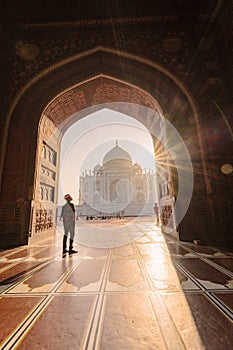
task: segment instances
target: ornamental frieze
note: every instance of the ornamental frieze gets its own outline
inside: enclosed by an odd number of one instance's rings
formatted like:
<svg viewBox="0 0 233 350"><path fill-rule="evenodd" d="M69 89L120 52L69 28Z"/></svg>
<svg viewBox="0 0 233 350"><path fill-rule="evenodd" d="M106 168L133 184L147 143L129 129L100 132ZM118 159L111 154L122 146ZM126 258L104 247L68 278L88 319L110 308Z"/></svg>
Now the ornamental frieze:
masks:
<svg viewBox="0 0 233 350"><path fill-rule="evenodd" d="M161 32L160 28L152 27L139 29L134 27L122 28L117 30L100 28L87 30L71 31L67 34L61 34L60 38L46 39L42 40L40 35L35 33L35 40L20 40L15 43L15 54L12 66L12 71L11 94L12 96L28 81L41 71L62 60L77 54L94 48L100 46L107 47L125 53L136 55L155 62L166 68L178 77L183 79L185 76L186 81L192 79L189 64L192 58L192 39L191 34L183 31L166 31Z"/></svg>

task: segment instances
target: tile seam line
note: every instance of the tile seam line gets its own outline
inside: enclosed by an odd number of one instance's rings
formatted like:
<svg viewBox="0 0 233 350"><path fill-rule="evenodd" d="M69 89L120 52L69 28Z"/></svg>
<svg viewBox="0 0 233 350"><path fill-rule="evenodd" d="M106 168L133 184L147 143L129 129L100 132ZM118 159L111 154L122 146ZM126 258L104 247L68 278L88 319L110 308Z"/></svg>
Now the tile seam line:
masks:
<svg viewBox="0 0 233 350"><path fill-rule="evenodd" d="M166 311L168 318L168 319L167 323L171 325L176 335L179 342L181 343L180 346L183 346L184 350L188 350L187 349L183 340L170 313L166 306L165 302L164 305L164 307ZM155 316L158 321L158 325L159 323L159 321L156 314L156 310L154 306L153 307L152 299L154 299L154 293L152 292L151 294L153 295L149 296L153 311ZM162 327L159 326L161 334L164 339L164 343L169 346L169 344L167 344L167 341L163 330ZM158 297L161 297L161 295L159 292ZM168 350L171 350L169 349L171 348L167 347ZM180 347L179 350L182 350Z"/></svg>
<svg viewBox="0 0 233 350"><path fill-rule="evenodd" d="M1 348L0 347L1 350L5 350L14 349L23 339L24 334L25 334L29 331L31 326L33 325L34 321L41 313L46 307L49 303L50 298L53 296L47 295L41 301L25 318L23 322L19 323L17 327L4 342Z"/></svg>
<svg viewBox="0 0 233 350"><path fill-rule="evenodd" d="M6 340L8 345L9 341L14 343L9 347L5 347L5 345L2 350L14 349L16 347L25 339L25 335L31 330L36 321L51 302L54 298L55 296L53 292L55 289L56 291L57 284L56 284L50 292L47 292L47 294L43 299L36 309L33 310L23 322L19 324L17 328L11 336ZM81 261L81 257L75 264L70 267L74 269L75 269ZM66 278L65 274L63 274L57 283L60 283ZM27 294L28 297L31 294ZM60 281L61 278L61 282Z"/></svg>
<svg viewBox="0 0 233 350"><path fill-rule="evenodd" d="M155 309L152 302L153 294L153 283L151 278L149 274L146 269L143 259L140 259L140 254L139 249L134 241L135 246L138 263L144 277L147 282L150 289L147 293L153 312L154 316L158 323L159 330L165 346L166 346L167 350L169 350L169 344L168 344L165 336L163 327L161 326L160 325L159 320L156 313ZM169 320L166 321L171 324L175 333L177 336L178 341L181 341L182 347L184 344L182 338L181 338L177 329L174 324L174 322L171 317L169 313L168 312ZM160 295L160 293L157 294Z"/></svg>
<svg viewBox="0 0 233 350"><path fill-rule="evenodd" d="M174 266L178 268L179 272L180 271L194 283L200 290L205 291L206 289L206 287L201 284L195 276L194 276L184 267L180 263L173 260L172 262Z"/></svg>
<svg viewBox="0 0 233 350"><path fill-rule="evenodd" d="M211 301L211 302L217 309L221 311L221 312L227 319L231 321L232 325L233 323L233 311L226 305L217 297L213 294L212 295L212 291L207 291L204 293L207 299Z"/></svg>
<svg viewBox="0 0 233 350"><path fill-rule="evenodd" d="M20 279L20 280L15 282L14 284L10 286L1 293L0 295L3 294L7 294L10 290L14 288L18 285L23 282L28 278L30 278L33 274L38 272L45 267L48 266L53 263L60 254L59 255L57 254L50 259L46 261L41 265L34 268ZM0 284L1 286L1 282Z"/></svg>
<svg viewBox="0 0 233 350"><path fill-rule="evenodd" d="M99 290L98 297L97 297L95 306L90 322L89 327L88 327L84 341L83 350L94 350L96 347L97 336L99 329L99 323L102 319L102 314L103 308L102 310L104 295L104 290L106 286L107 279L112 259L112 251L110 248L108 251L108 257L107 255L104 271L102 275L102 279ZM92 338L93 327L95 327L95 331L94 340L93 337ZM97 313L98 309L100 309L100 313L98 315ZM91 343L92 340L92 345Z"/></svg>
<svg viewBox="0 0 233 350"><path fill-rule="evenodd" d="M219 301L217 297L216 297L210 292L213 292L201 285L201 283L199 282L197 281L196 280L186 269L182 267L177 264L179 269L180 267L182 270L186 275L188 277L195 283L198 285L200 284L202 287L203 288L201 288L203 292L202 294L206 296L212 303L216 308L218 310L227 318L232 322L233 320L233 312L224 304L220 301Z"/></svg>
<svg viewBox="0 0 233 350"><path fill-rule="evenodd" d="M107 283L113 259L113 251L111 248L109 252L109 257L108 259L104 277L102 287L100 291L101 299L101 305L100 312L98 316L98 321L95 335L94 340L94 349L98 350L99 348L101 333L100 335L100 330L103 328L104 314L106 303L106 301L108 294L105 294Z"/></svg>
<svg viewBox="0 0 233 350"><path fill-rule="evenodd" d="M11 264L10 262L9 266L4 267L1 269L0 270L0 275L3 271L4 272L13 267L16 266L21 263L25 261L28 257L27 255L26 257L22 258L18 261L15 261L17 262ZM42 252L44 250L46 250L46 248L41 249L38 253L37 251L38 254Z"/></svg>
<svg viewBox="0 0 233 350"><path fill-rule="evenodd" d="M209 265L215 268L221 272L233 278L233 273L229 270L221 266L216 263L215 263L210 260L209 259L211 258L204 257L200 254L202 253L198 253L191 249L191 248L183 246L183 244L178 241L177 242L174 238L173 241L174 242L179 245L178 246L191 253L201 260L208 264ZM171 238L170 235L169 238ZM230 258L229 256L228 258ZM233 260L233 257L232 258Z"/></svg>
<svg viewBox="0 0 233 350"><path fill-rule="evenodd" d="M159 289L157 290L152 290L144 291L146 290L124 291L107 291L103 292L103 295L108 296L125 295L150 293L157 294L203 294L207 292L211 293L231 294L233 293L233 289L229 290L217 289L212 289L208 291L192 289L184 290L173 290ZM97 291L75 292L58 292L54 291L56 292L37 292L28 294L22 293L7 294L3 296L0 297L0 299L3 298L8 299L6 298L21 297L23 298L28 297L45 297L49 295L50 294L57 297L62 296L87 296L100 295L101 293Z"/></svg>
<svg viewBox="0 0 233 350"><path fill-rule="evenodd" d="M104 277L101 285L100 294L100 301L101 303L100 308L100 312L98 316L97 325L94 339L93 348L94 349L98 350L100 341L100 330L103 328L104 314L106 302L106 298L105 292L109 276L110 270L112 264L113 258L113 252L112 247L109 251L109 254L106 266Z"/></svg>

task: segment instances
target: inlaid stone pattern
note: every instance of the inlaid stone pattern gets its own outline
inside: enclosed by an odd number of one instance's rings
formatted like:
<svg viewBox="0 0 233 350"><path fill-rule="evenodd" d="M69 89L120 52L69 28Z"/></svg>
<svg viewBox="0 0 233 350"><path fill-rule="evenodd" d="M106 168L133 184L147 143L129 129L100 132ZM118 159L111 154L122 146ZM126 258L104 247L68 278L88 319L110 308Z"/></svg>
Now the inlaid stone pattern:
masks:
<svg viewBox="0 0 233 350"><path fill-rule="evenodd" d="M70 31L68 35L62 35L63 28L61 23L59 29L59 37L54 38L54 34L51 34L51 39L42 39L37 37L36 28L34 33L35 38L30 41L26 39L20 40L15 43L15 55L12 67L13 75L11 86L12 94L27 81L40 71L59 61L97 47L105 47L125 53L129 54L138 55L162 65L173 71L176 75L191 80L191 67L189 67L189 63L193 54L192 44L193 40L192 34L185 29L172 32L163 28L158 25L152 23L147 27L142 29L135 24L129 27L123 26L116 30L108 25L98 26L76 30L70 25Z"/></svg>
<svg viewBox="0 0 233 350"><path fill-rule="evenodd" d="M40 52L39 47L35 44L30 43L21 41L18 41L16 45L16 52L19 57L24 61L28 62L33 61L38 57Z"/></svg>
<svg viewBox="0 0 233 350"><path fill-rule="evenodd" d="M50 138L51 140L52 135L56 134L57 131L55 126L53 122L50 119L43 115L41 119L40 126L40 131L42 139L47 142Z"/></svg>
<svg viewBox="0 0 233 350"><path fill-rule="evenodd" d="M56 176L56 173L55 172L51 170L46 168L47 167L41 166L41 175L45 175L45 176L50 178L54 180L55 180Z"/></svg>

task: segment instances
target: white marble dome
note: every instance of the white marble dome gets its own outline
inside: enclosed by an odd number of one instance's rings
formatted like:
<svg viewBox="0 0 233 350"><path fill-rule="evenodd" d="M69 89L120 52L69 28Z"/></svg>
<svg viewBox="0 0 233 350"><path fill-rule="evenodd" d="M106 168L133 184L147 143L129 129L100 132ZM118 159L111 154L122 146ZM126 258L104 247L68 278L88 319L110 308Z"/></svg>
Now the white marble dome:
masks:
<svg viewBox="0 0 233 350"><path fill-rule="evenodd" d="M106 154L103 159L103 164L105 164L110 161L122 159L120 160L126 160L132 162L132 158L131 158L130 154L116 144L117 145L113 148L107 153Z"/></svg>

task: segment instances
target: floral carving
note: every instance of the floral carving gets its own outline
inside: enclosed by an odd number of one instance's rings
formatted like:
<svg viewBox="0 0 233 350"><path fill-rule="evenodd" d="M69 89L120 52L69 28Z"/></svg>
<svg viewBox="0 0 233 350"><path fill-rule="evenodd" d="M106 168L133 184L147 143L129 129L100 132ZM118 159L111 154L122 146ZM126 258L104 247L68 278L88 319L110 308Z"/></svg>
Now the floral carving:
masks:
<svg viewBox="0 0 233 350"><path fill-rule="evenodd" d="M57 62L98 46L102 46L107 47L127 53L136 55L155 62L159 64L172 72L177 76L188 80L192 79L189 63L193 53L191 47L192 38L190 33L184 33L183 31L175 32L163 31L160 26L156 27L153 23L145 28L133 26L123 27L117 31L110 27L108 31L103 27L99 26L96 28L79 28L79 31L75 30L63 33L59 37L48 39L50 32L46 33L46 39L41 39L40 35L36 41L37 33L35 33L34 41L28 42L24 40L18 41L16 45L16 54L12 66L12 74L11 90L12 96L26 82L42 70L47 68Z"/></svg>
<svg viewBox="0 0 233 350"><path fill-rule="evenodd" d="M20 41L16 43L16 54L24 61L31 61L35 60L38 56L40 52L40 51L39 47L35 44L24 41Z"/></svg>

